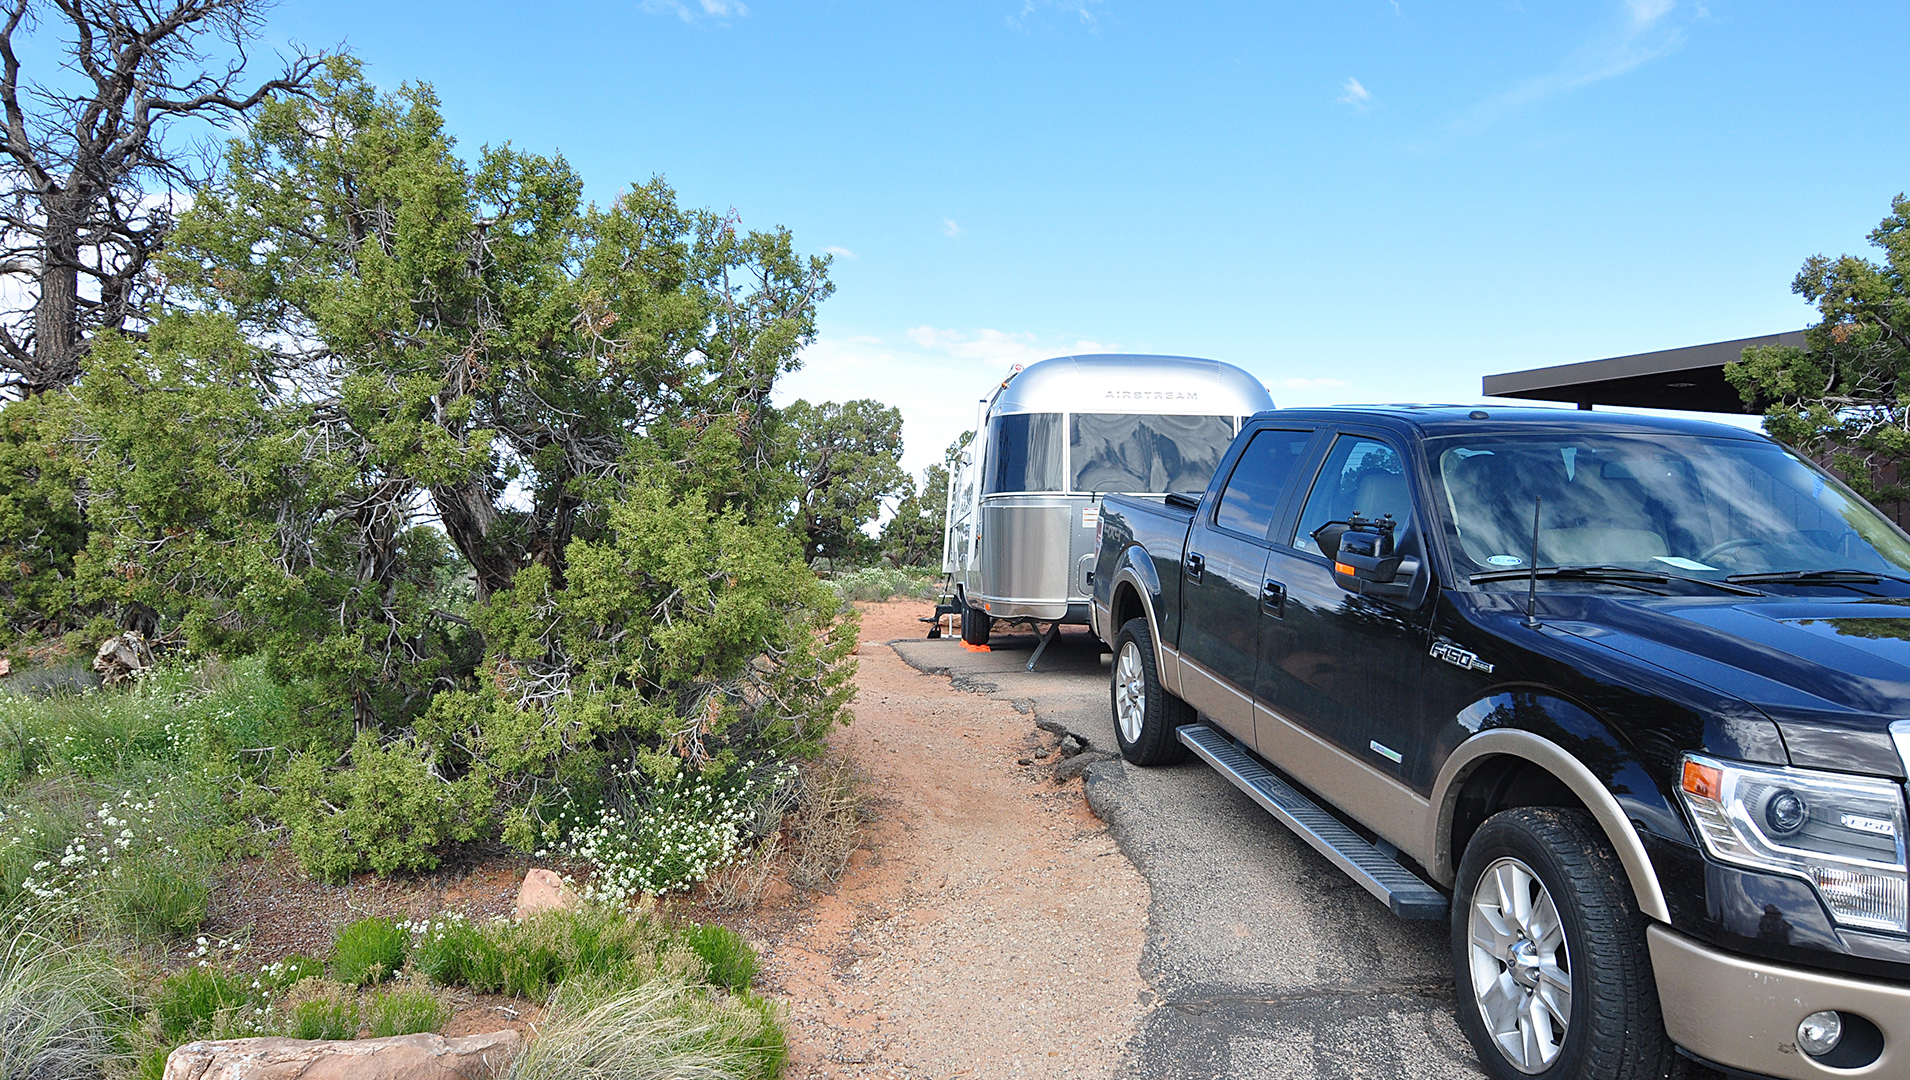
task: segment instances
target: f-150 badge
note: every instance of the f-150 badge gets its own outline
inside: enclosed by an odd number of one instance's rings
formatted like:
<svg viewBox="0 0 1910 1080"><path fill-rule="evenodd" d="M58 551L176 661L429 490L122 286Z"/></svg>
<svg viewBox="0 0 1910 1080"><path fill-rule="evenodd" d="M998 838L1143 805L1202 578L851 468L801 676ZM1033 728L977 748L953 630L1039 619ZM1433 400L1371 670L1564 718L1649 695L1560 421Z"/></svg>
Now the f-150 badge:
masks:
<svg viewBox="0 0 1910 1080"><path fill-rule="evenodd" d="M1446 641L1437 641L1431 647L1429 655L1467 670L1476 670L1490 674L1494 669L1494 665L1481 660L1477 654Z"/></svg>

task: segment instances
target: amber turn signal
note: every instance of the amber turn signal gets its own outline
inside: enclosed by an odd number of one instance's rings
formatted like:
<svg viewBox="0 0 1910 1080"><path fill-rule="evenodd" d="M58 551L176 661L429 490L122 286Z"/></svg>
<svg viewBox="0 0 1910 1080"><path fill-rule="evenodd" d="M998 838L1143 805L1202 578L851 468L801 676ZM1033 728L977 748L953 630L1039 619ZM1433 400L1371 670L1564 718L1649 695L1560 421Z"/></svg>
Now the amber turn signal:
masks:
<svg viewBox="0 0 1910 1080"><path fill-rule="evenodd" d="M1694 795L1715 801L1721 799L1722 785L1722 773L1720 769L1693 761L1687 760L1684 765L1682 784L1684 790Z"/></svg>
<svg viewBox="0 0 1910 1080"><path fill-rule="evenodd" d="M1356 575L1356 569L1348 564L1335 562L1334 569L1337 574L1352 576Z"/></svg>

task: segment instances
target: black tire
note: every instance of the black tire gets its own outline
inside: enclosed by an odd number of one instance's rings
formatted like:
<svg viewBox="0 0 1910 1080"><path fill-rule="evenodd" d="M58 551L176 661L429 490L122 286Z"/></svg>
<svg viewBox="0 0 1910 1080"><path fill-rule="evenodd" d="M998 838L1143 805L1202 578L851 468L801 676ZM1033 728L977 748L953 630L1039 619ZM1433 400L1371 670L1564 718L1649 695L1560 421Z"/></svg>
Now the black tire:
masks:
<svg viewBox="0 0 1910 1080"><path fill-rule="evenodd" d="M964 607L961 619L962 640L968 644L981 646L988 644L992 623L992 617L977 607L970 606L964 598Z"/></svg>
<svg viewBox="0 0 1910 1080"><path fill-rule="evenodd" d="M1110 699L1117 742L1126 761L1142 766L1175 764L1187 758L1187 747L1178 740L1175 729L1196 719L1196 712L1183 701L1167 692L1160 682L1151 631L1145 618L1134 618L1123 625L1115 638L1111 671ZM1124 704L1138 714L1124 719Z"/></svg>
<svg viewBox="0 0 1910 1080"><path fill-rule="evenodd" d="M1472 837L1460 863L1452 911L1452 938L1459 1024L1472 1043L1486 1073L1497 1080L1659 1080L1682 1073L1682 1063L1665 1031L1645 937L1646 923L1618 857L1591 816L1580 810L1534 807L1508 810L1491 817ZM1520 1015L1517 1003L1535 1001L1546 1008L1538 1021L1497 1025L1516 1050L1502 1046L1486 1013ZM1521 894L1535 914L1527 922L1506 915L1501 897ZM1563 1039L1556 1039L1556 986L1570 985ZM1472 931L1475 910L1480 915L1481 945L1475 951ZM1475 978L1490 978L1486 996L1475 992ZM1526 1032L1546 1028L1545 1038L1527 1041ZM1515 1064L1513 1054L1525 1054L1527 1069ZM1554 940L1549 925L1561 932L1562 949ZM1547 897L1557 917L1543 915Z"/></svg>

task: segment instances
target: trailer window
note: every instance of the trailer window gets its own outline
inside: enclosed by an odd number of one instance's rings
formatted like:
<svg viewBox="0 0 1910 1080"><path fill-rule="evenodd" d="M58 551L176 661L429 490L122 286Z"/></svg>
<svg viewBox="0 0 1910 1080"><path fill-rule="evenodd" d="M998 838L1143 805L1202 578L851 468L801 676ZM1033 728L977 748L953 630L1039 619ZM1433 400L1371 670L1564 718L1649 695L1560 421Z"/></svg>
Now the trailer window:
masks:
<svg viewBox="0 0 1910 1080"><path fill-rule="evenodd" d="M1027 413L997 416L990 420L988 454L990 459L983 493L1060 491L1062 487L1061 413Z"/></svg>
<svg viewBox="0 0 1910 1080"><path fill-rule="evenodd" d="M1235 433L1235 419L1230 416L1197 416L1146 414L1074 414L1071 427L1072 491L1131 493L1204 492Z"/></svg>

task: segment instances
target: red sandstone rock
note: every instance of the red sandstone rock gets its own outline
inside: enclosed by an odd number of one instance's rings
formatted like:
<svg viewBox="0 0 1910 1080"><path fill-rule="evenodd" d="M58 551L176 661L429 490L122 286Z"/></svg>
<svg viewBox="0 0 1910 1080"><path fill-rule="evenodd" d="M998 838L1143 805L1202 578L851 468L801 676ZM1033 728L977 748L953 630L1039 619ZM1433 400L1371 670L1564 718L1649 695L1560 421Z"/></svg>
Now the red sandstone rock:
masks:
<svg viewBox="0 0 1910 1080"><path fill-rule="evenodd" d="M492 1033L455 1038L424 1034L351 1041L301 1040L274 1037L199 1041L180 1046L168 1056L163 1080L489 1080L503 1071L522 1044L519 1034L511 1029Z"/></svg>
<svg viewBox="0 0 1910 1080"><path fill-rule="evenodd" d="M533 915L547 910L570 910L578 904L576 895L555 872L547 869L533 869L528 871L520 888L513 915L514 919L520 922Z"/></svg>

